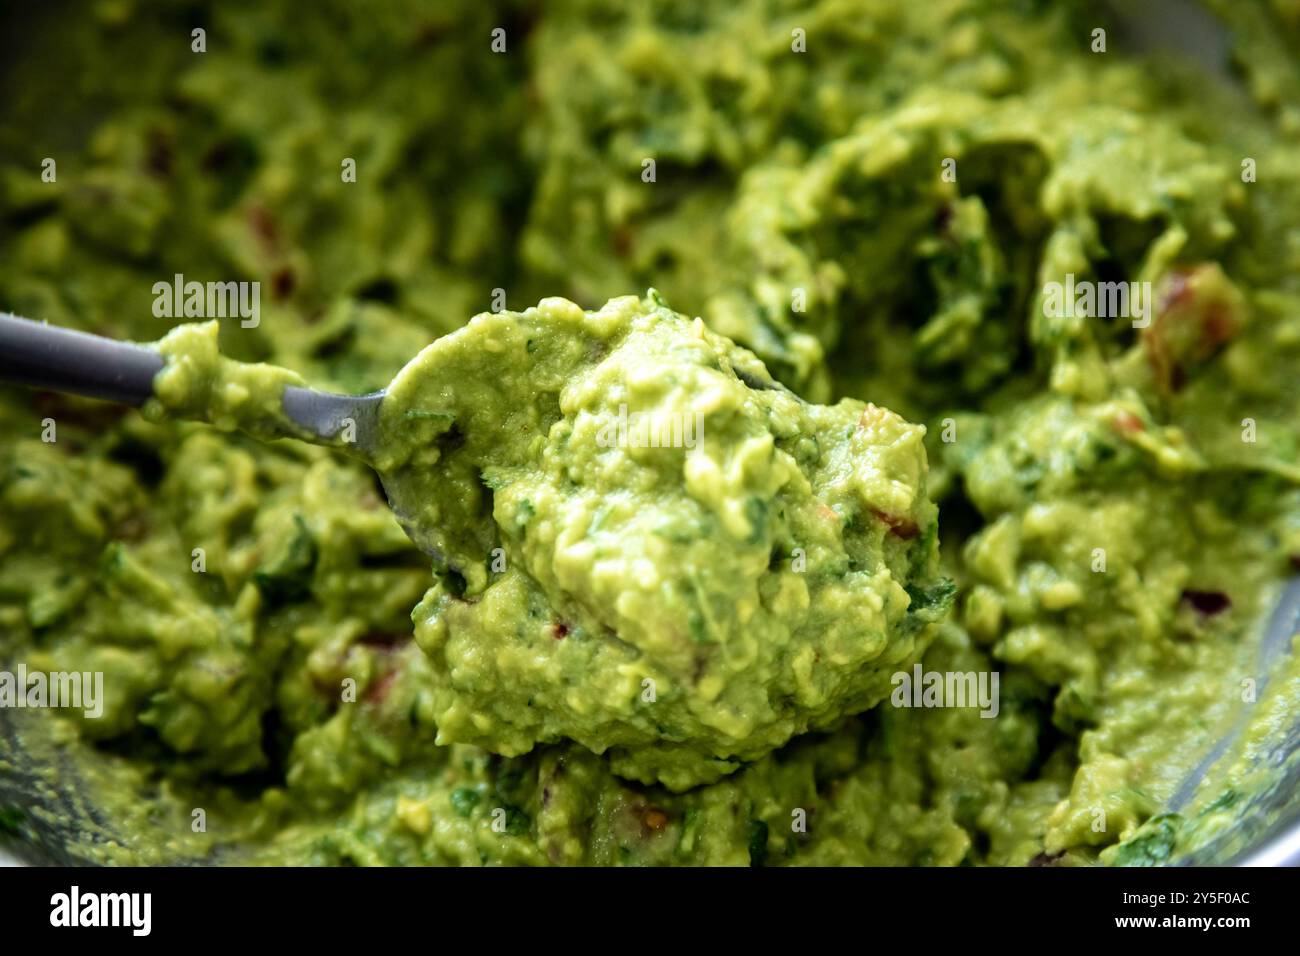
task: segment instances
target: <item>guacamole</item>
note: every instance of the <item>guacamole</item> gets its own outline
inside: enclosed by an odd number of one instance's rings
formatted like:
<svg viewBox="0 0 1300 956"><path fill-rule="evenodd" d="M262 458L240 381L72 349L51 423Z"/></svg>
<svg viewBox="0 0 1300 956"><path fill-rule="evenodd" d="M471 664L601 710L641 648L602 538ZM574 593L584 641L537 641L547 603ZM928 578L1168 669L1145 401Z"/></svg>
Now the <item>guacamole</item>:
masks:
<svg viewBox="0 0 1300 956"><path fill-rule="evenodd" d="M421 509L399 515L449 568L414 611L415 639L432 660L431 701L440 742L472 743L511 757L560 738L608 755L612 773L679 790L710 782L809 730L824 729L886 697L892 675L921 649L950 592L937 573L937 514L925 491L924 430L881 408L847 399L832 407L810 405L774 382L754 356L665 307L653 298L616 298L594 313L554 298L522 314L483 315L428 348L398 375L382 404L378 467L393 501L420 503Z"/></svg>
<svg viewBox="0 0 1300 956"><path fill-rule="evenodd" d="M169 419L203 421L226 431L239 430L263 440L290 437L313 441L322 441L288 417L283 408L284 392L288 386L307 387L307 383L295 372L265 363L242 363L221 355L219 348L219 323L182 324L170 332L156 345L166 363L154 378L152 397L143 410L146 417L158 421Z"/></svg>
<svg viewBox="0 0 1300 956"><path fill-rule="evenodd" d="M0 670L103 672L103 714L0 707L0 821L12 837L73 861L352 864L1084 865L1165 863L1210 845L1269 784L1271 748L1300 708L1300 663L1264 642L1269 616L1300 555L1300 176L1300 17L1292 0L1206 4L1232 31L1235 81L1137 51L1105 9L1084 0L826 0L447 2L198 3L167 12L130 0L99 0L70 18L23 12L23 77L0 127L0 309L159 346L169 358L147 415L46 393L0 392ZM298 383L356 394L388 386L376 452L276 440L279 391ZM153 309L152 286L177 275L262 283L261 322L188 326ZM997 707L927 698L927 675L988 679Z"/></svg>
<svg viewBox="0 0 1300 956"><path fill-rule="evenodd" d="M431 657L435 679L428 688L439 743L470 743L509 757L540 744L570 739L609 757L613 773L681 790L712 781L809 730L826 728L884 698L899 667L914 660L951 598L952 585L937 575L937 510L925 495L924 430L881 408L846 399L832 408L810 405L774 381L756 357L667 308L653 289L647 300L623 296L590 313L564 299L550 299L523 313L482 314L427 348L401 371L382 399L376 433L354 443L376 469L402 526L437 562L441 579L414 611L416 641ZM218 354L216 323L177 327L158 345L166 360L146 416L197 419L264 438L303 436L281 406L285 386L302 384L300 377L271 365L238 363Z"/></svg>

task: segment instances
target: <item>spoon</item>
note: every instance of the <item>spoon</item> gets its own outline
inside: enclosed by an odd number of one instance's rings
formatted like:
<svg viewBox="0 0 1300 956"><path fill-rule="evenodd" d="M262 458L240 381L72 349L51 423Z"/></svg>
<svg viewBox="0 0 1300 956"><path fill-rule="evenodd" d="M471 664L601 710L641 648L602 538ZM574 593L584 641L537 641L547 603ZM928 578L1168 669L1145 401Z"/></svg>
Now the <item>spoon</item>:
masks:
<svg viewBox="0 0 1300 956"><path fill-rule="evenodd" d="M140 407L154 396L154 378L167 365L164 355L149 346L126 342L38 322L7 313L0 313L0 382L70 393ZM344 445L373 467L379 448L380 405L387 394L386 388L363 395L345 395L286 384L281 395L282 420L267 422L271 437L288 437L336 447ZM420 504L401 482L376 467L390 506L406 534L424 552L437 559L441 554L415 516L420 512Z"/></svg>
<svg viewBox="0 0 1300 956"><path fill-rule="evenodd" d="M153 379L166 363L162 354L149 347L46 324L0 312L0 381L103 399L139 407L153 395ZM287 419L326 442L335 440L347 422L355 426L355 443L362 452L375 446L379 406L386 393L384 389L357 397L294 386L285 387L281 405Z"/></svg>

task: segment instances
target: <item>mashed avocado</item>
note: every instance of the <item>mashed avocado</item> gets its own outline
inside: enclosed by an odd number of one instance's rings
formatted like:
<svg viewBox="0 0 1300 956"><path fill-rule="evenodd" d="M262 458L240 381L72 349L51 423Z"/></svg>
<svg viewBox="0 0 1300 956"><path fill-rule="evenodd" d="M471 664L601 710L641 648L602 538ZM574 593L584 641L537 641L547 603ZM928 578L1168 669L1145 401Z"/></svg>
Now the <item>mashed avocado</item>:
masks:
<svg viewBox="0 0 1300 956"><path fill-rule="evenodd" d="M217 322L179 326L167 334L156 346L166 362L154 379L152 400L146 403L143 414L154 420L176 419L205 421L225 431L239 430L264 440L286 437L319 440L289 418L283 410L284 390L289 386L307 387L307 383L295 372L264 363L242 363L223 356L218 349L219 326Z"/></svg>
<svg viewBox="0 0 1300 956"><path fill-rule="evenodd" d="M22 21L30 47L3 68L25 72L0 128L0 309L139 341L161 340L180 320L152 314L152 284L173 276L262 282L262 321L174 331L155 411L207 415L228 428L276 412L268 397L292 382L358 393L393 384L379 469L393 498L427 503L396 518L368 466L342 452L13 389L0 391L0 669L103 671L104 714L0 709L0 821L19 838L74 860L404 864L1147 864L1177 859L1221 835L1267 782L1270 748L1300 706L1300 664L1264 644L1267 617L1300 554L1300 204L1300 22L1293 1L1209 4L1233 30L1239 85L1135 52L1103 10L1082 0L509 2L221 3L168 11L112 0L50 23ZM894 677L922 672L999 676L997 716L969 706L910 706ZM1071 283L1137 283L1146 316L1050 308L1050 290ZM645 421L682 426L667 448L618 440L626 404L629 439ZM171 374L198 354L232 376ZM207 29L208 53L189 51L193 27Z"/></svg>
<svg viewBox="0 0 1300 956"><path fill-rule="evenodd" d="M614 774L681 789L711 781L804 732L828 727L886 697L892 674L911 660L948 597L937 572L937 515L926 495L923 431L884 409L847 399L833 407L809 405L773 381L754 356L663 306L627 296L587 313L569 301L550 299L523 314L484 315L431 346L399 374L382 404L378 467L393 500L422 505L400 516L449 569L414 612L416 641L432 658L431 702L440 742L472 743L511 756L563 737L605 754Z"/></svg>
<svg viewBox="0 0 1300 956"><path fill-rule="evenodd" d="M436 559L442 578L414 611L416 641L433 659L430 701L440 743L471 743L510 757L564 738L609 756L613 773L681 790L714 780L806 731L828 727L884 698L899 667L912 662L951 597L951 584L937 577L937 513L925 493L924 431L886 410L847 399L832 408L810 405L773 381L757 358L667 308L653 291L647 301L625 296L592 313L559 298L522 313L484 314L430 346L402 370L382 399L376 434L360 441L408 534ZM285 369L235 362L217 353L217 324L177 327L159 345L167 360L146 415L194 418L268 439L299 433L280 408L285 386L303 382Z"/></svg>

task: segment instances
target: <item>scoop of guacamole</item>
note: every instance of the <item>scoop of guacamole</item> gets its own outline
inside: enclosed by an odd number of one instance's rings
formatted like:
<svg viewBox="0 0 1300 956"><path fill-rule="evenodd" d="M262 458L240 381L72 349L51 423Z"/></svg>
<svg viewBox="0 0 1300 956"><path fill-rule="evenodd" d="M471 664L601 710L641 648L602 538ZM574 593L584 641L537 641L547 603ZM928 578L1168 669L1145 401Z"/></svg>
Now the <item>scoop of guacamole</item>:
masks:
<svg viewBox="0 0 1300 956"><path fill-rule="evenodd" d="M1083 0L732 0L726 3L494 0L185 3L9 4L0 34L25 40L0 66L8 96L0 132L0 310L161 347L170 360L148 413L0 387L0 674L102 673L102 709L0 707L0 830L69 862L474 865L1151 865L1213 849L1274 780L1274 747L1300 708L1300 666L1288 640L1265 641L1271 612L1300 560L1300 21L1293 0L1197 4L1223 24L1231 53L1222 73L1147 50L1101 5ZM387 386L375 472L350 449L277 439L277 394L298 383L357 395ZM159 311L152 289L183 280L260 283L261 322Z"/></svg>
<svg viewBox="0 0 1300 956"><path fill-rule="evenodd" d="M714 780L808 730L825 728L885 697L893 674L920 650L949 593L937 572L937 514L925 491L924 430L879 407L847 399L832 407L810 405L773 381L757 358L666 307L653 292L647 301L625 296L589 313L567 300L550 299L523 313L484 314L431 346L400 372L382 403L377 468L405 526L438 559L440 579L413 613L416 640L432 659L430 699L440 742L470 743L510 756L568 738L608 757L613 773L679 790Z"/></svg>

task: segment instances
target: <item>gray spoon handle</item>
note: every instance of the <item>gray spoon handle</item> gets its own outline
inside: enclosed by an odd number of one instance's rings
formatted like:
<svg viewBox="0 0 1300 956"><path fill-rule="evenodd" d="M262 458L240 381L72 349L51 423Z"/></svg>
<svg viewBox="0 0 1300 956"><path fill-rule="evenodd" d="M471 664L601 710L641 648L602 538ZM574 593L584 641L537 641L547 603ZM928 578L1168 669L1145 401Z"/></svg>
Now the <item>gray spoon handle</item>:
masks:
<svg viewBox="0 0 1300 956"><path fill-rule="evenodd" d="M0 313L0 381L76 394L139 406L151 396L153 378L165 362L159 353L147 347L36 322L6 313Z"/></svg>

